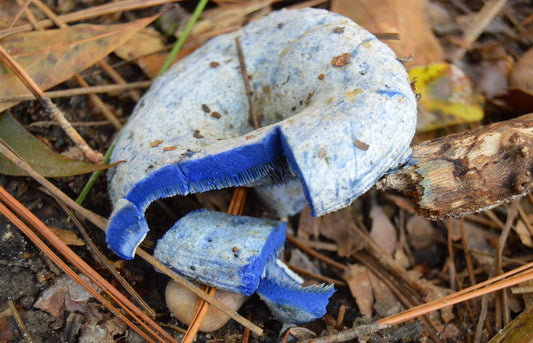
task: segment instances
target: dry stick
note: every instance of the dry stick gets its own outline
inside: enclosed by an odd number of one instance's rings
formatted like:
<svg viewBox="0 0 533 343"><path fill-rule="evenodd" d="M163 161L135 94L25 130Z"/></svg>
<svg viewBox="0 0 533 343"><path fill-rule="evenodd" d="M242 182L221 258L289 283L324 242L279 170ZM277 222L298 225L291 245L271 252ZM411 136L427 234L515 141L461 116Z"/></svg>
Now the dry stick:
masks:
<svg viewBox="0 0 533 343"><path fill-rule="evenodd" d="M182 343L191 343L194 339L199 329L202 324L209 309L209 303L199 299L196 303L197 310L196 308L195 314L191 323L188 328L187 332L183 338ZM240 215L242 214L247 193L245 188L239 187L234 190L233 196L228 209L228 214L235 215ZM210 296L215 296L216 292L216 287L206 287L206 291Z"/></svg>
<svg viewBox="0 0 533 343"><path fill-rule="evenodd" d="M118 118L110 111L104 103L97 95L93 94L89 94L89 98L97 107L102 113L105 118L114 126L116 130L120 130L122 128L122 124ZM80 86L85 87L90 87L89 83L81 76L78 74L75 75L76 80Z"/></svg>
<svg viewBox="0 0 533 343"><path fill-rule="evenodd" d="M89 94L90 99L102 113L107 120L119 131L122 127L122 123L118 119L107 107L104 103L97 95L93 94ZM34 4L60 28L67 28L68 26L52 11L43 3L39 0L33 0ZM74 75L77 81L80 86L85 87L90 87L89 83L78 73ZM119 76L120 80L124 83L126 82ZM100 64L107 64L101 61Z"/></svg>
<svg viewBox="0 0 533 343"><path fill-rule="evenodd" d="M3 155L20 168L58 198L70 208L76 211L95 225L104 231L106 230L107 220L91 211L84 208L67 196L60 190L45 178L37 172L13 150L11 148L4 140L0 139L0 151Z"/></svg>
<svg viewBox="0 0 533 343"><path fill-rule="evenodd" d="M452 291L456 291L458 285L456 272L455 267L455 260L453 248L452 235L452 229L453 223L452 219L448 219L448 225L446 225L447 231L447 242L449 258L449 264L448 262L450 275L449 280L450 284L450 288Z"/></svg>
<svg viewBox="0 0 533 343"><path fill-rule="evenodd" d="M480 283L436 300L415 307L398 314L379 320L380 324L394 325L417 317L421 315L468 300L481 295L490 293L528 280L533 279L533 262L496 277L492 278Z"/></svg>
<svg viewBox="0 0 533 343"><path fill-rule="evenodd" d="M250 334L250 330L248 328L244 328L242 336L242 343L247 343L249 342ZM251 312L248 316L248 320L250 320L252 319L252 315Z"/></svg>
<svg viewBox="0 0 533 343"><path fill-rule="evenodd" d="M95 6L90 8L74 12L59 16L60 19L65 23L75 22L95 17L106 14L110 14L130 10L152 7L168 3L181 1L179 0L126 0L122 1L114 2L99 6ZM11 28L0 30L0 39L8 35L16 33L31 31L33 30L32 25L26 24ZM36 23L36 28L48 28L54 25L53 21L49 19L45 19Z"/></svg>
<svg viewBox="0 0 533 343"><path fill-rule="evenodd" d="M79 205L41 175L35 171L32 167L19 156L0 138L0 152L49 191L57 196L62 202L105 232L107 225L106 219ZM213 305L222 312L245 327L249 327L251 331L260 336L264 332L261 328L247 320L218 300L210 296L180 276L176 274L169 269L152 256L138 247L136 254L164 274L168 276L197 296Z"/></svg>
<svg viewBox="0 0 533 343"><path fill-rule="evenodd" d="M297 239L286 233L286 240L293 245L306 253L331 266L343 270L350 269L346 265L338 262L330 258L323 255L308 247Z"/></svg>
<svg viewBox="0 0 533 343"><path fill-rule="evenodd" d="M22 7L22 11L32 26L35 27L35 24L38 22L33 14L27 7L23 6ZM17 0L17 2L20 6L22 4L22 0Z"/></svg>
<svg viewBox="0 0 533 343"><path fill-rule="evenodd" d="M528 230L531 237L533 237L533 227L530 222L530 220L524 210L520 203L518 203L517 206L518 212L522 221L525 225Z"/></svg>
<svg viewBox="0 0 533 343"><path fill-rule="evenodd" d="M533 280L533 269L522 273L523 270L533 268L533 262L526 266L518 268L500 276L442 298L430 302L410 309L395 315L381 319L376 323L365 326L361 326L332 335L310 340L309 343L326 343L341 342L355 339L355 338L368 336L375 332L397 324L402 323L433 311L437 310L480 296L480 293L486 294L527 281ZM515 275L505 280L501 280L503 276ZM478 288L483 288L480 292L474 291ZM487 285L493 282L493 284Z"/></svg>
<svg viewBox="0 0 533 343"><path fill-rule="evenodd" d="M500 236L497 249L496 261L496 268L495 266L496 275L499 275L503 273L502 266L502 256L503 250L512 227L517 215L517 206L519 200L515 200L509 208L507 212L507 219L505 225L505 227ZM503 326L507 325L510 321L510 315L508 305L508 300L507 295L505 289L501 293L501 299L503 307L502 309L503 313Z"/></svg>
<svg viewBox="0 0 533 343"><path fill-rule="evenodd" d="M75 127L82 127L101 126L105 126L112 125L106 120L100 120L102 121L98 121L76 122L71 122L71 125ZM58 123L54 121L36 121L38 122L34 122L29 125L30 128L35 127L44 127L44 128L52 126L58 125Z"/></svg>
<svg viewBox="0 0 533 343"><path fill-rule="evenodd" d="M71 218L78 229L87 245L89 250L93 255L94 259L102 264L122 286L148 314L151 318L155 318L156 314L155 312L123 277L117 271L100 251L96 246L87 232L79 220L60 200L43 188L40 190L54 198L70 218Z"/></svg>
<svg viewBox="0 0 533 343"><path fill-rule="evenodd" d="M50 99L45 97L43 92L31 78L5 50L0 44L0 57L3 61L32 93L38 98L53 118L59 123L61 127L90 161L97 163L101 161L103 157L102 154L95 152L85 141L66 119L61 111L52 103Z"/></svg>
<svg viewBox="0 0 533 343"><path fill-rule="evenodd" d="M148 341L155 342L146 335L146 334L135 325L119 311L75 272L57 255L27 226L3 204L4 198L0 203L0 211L16 226L43 252L68 275L108 309L118 318L120 319L136 332ZM0 191L4 189L0 187ZM9 201L8 204L12 204Z"/></svg>
<svg viewBox="0 0 533 343"><path fill-rule="evenodd" d="M207 294L183 278L173 272L144 250L137 248L136 253L138 256L144 259L162 273L168 276L180 285L184 287L200 298L208 302L222 312L237 322L245 327L247 327L254 333L259 336L263 335L263 330L259 327L229 308L223 303L217 299Z"/></svg>
<svg viewBox="0 0 533 343"><path fill-rule="evenodd" d="M66 28L69 26L45 4L40 0L33 0L34 4L48 17L60 28ZM108 63L102 60L98 63L106 73L116 82L122 86L128 83L123 79L121 75L116 72ZM141 96L139 92L133 90L129 90L129 94L133 101L138 102ZM99 106L101 110L104 110L104 115L108 116L109 114L113 118L113 122L118 121L112 112L108 110L106 106L102 103L102 107ZM90 100L93 100L92 96ZM116 128L120 130L120 127Z"/></svg>
<svg viewBox="0 0 533 343"><path fill-rule="evenodd" d="M255 129L259 129L259 124L257 116L255 110L253 102L251 88L250 89L249 79L246 67L244 56L241 45L240 38L236 37L235 39L241 71L242 77L244 82L245 90L249 105L249 116L248 120L250 125L252 125Z"/></svg>
<svg viewBox="0 0 533 343"><path fill-rule="evenodd" d="M29 332L20 315L14 303L10 298L8 302L10 308L12 312L15 319L16 323L23 335L23 336L27 342L32 343L33 343L33 340Z"/></svg>
<svg viewBox="0 0 533 343"><path fill-rule="evenodd" d="M99 62L100 67L106 72L106 74L110 76L117 84L122 85L126 85L128 84L117 71L116 71L104 60L103 60ZM131 99L136 103L140 101L142 94L139 92L135 90L131 89L127 91Z"/></svg>
<svg viewBox="0 0 533 343"><path fill-rule="evenodd" d="M8 26L8 28L12 28L17 21L20 17L24 11L25 11L29 4L32 0L26 0L24 3L17 12L11 22Z"/></svg>
<svg viewBox="0 0 533 343"><path fill-rule="evenodd" d="M360 253L355 256L358 261L362 263L377 277L387 285L387 286L393 293L406 307L411 308L421 303L418 294L409 290L407 287L402 287L396 284L397 280L391 277L391 275L384 271L378 263L378 265L368 257L373 257L369 254ZM435 342L442 342L438 335L438 331L430 320L425 316L421 316L420 319L425 327L425 331L430 335Z"/></svg>
<svg viewBox="0 0 533 343"><path fill-rule="evenodd" d="M66 89L67 90L50 91L44 92L44 96L50 98L70 97L75 96L102 93L108 93L126 91L141 88L149 88L153 81L140 81L124 84L114 84L94 86L76 88ZM0 102L14 102L32 100L36 98L35 96L29 94L25 95L6 97L0 97Z"/></svg>
<svg viewBox="0 0 533 343"><path fill-rule="evenodd" d="M464 223L464 219L462 216L460 219L461 238L462 246L465 258L470 285L474 285L476 283L475 276L472 259L471 257L471 253L468 247L468 243L466 239L465 228ZM466 307L468 315L473 325L475 322L475 318L472 309L466 301ZM474 304L477 308L478 303L474 301Z"/></svg>
<svg viewBox="0 0 533 343"><path fill-rule="evenodd" d="M330 283L336 285L334 286L343 287L348 287L347 283L343 281L335 279L320 275L298 267L285 261L283 261L290 269L298 273L312 278L320 281Z"/></svg>
<svg viewBox="0 0 533 343"><path fill-rule="evenodd" d="M342 304L339 308L339 309L336 321L335 328L336 330L340 330L342 327L343 322L344 320L346 309L346 305Z"/></svg>
<svg viewBox="0 0 533 343"><path fill-rule="evenodd" d="M474 19L465 31L461 45L452 55L450 59L456 65L462 58L466 52L477 39L494 18L501 10L504 7L508 0L490 0L485 3L483 7L476 15Z"/></svg>
<svg viewBox="0 0 533 343"><path fill-rule="evenodd" d="M164 340L156 334L146 323L147 323L164 338L171 342L175 342L173 338L154 321L143 312L82 259L77 255L42 222L34 214L29 211L0 185L0 200L7 204L16 214L22 217L36 230L56 249L72 264L100 288L104 291L131 316L142 326L155 337L162 341Z"/></svg>

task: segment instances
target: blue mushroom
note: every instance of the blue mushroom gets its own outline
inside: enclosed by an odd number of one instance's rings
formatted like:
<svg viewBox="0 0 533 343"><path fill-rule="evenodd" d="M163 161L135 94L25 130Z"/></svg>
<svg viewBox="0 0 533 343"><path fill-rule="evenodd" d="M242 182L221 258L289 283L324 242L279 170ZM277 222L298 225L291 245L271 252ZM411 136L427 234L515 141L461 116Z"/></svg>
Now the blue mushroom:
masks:
<svg viewBox="0 0 533 343"><path fill-rule="evenodd" d="M112 250L125 259L132 259L136 249L149 230L144 215L146 208L156 199L236 186L253 187L267 199L276 199L275 207L290 214L298 212L307 201L316 216L345 207L366 191L385 173L407 162L411 153L410 144L416 125L416 100L405 69L388 47L349 19L325 10L304 9L278 11L251 23L237 31L217 37L174 65L169 71L156 80L149 92L142 98L124 129L111 158L112 162L125 161L110 171L110 196L114 206L107 231L107 243ZM260 129L254 129L248 122L248 103L240 71L235 41L239 36L245 58L256 111L261 124Z"/></svg>
<svg viewBox="0 0 533 343"><path fill-rule="evenodd" d="M302 287L303 280L286 266L278 257L284 246L286 223L262 218L255 218L244 216L236 216L208 210L199 210L190 213L178 220L170 230L160 239L154 252L154 257L177 273L194 281L234 293L249 295L257 292L277 318L286 323L304 323L321 317L325 314L328 300L334 292L333 285L326 285Z"/></svg>

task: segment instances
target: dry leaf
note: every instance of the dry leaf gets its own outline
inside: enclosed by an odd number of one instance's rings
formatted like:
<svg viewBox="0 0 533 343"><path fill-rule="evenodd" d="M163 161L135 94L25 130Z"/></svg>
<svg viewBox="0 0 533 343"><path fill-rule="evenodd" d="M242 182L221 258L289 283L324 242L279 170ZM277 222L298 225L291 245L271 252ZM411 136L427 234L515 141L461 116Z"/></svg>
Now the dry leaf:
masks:
<svg viewBox="0 0 533 343"><path fill-rule="evenodd" d="M459 67L444 63L440 63L421 67L411 68L408 72L411 80L415 81L416 93L421 94L420 100L418 104L418 115L417 130L422 131L432 130L456 124L471 122L476 122L482 120L484 115L483 106L483 99L479 93L475 90L471 80L468 77Z"/></svg>
<svg viewBox="0 0 533 343"><path fill-rule="evenodd" d="M418 250L428 246L440 240L441 240L441 236L433 226L431 222L423 217L416 215L408 220L406 224L406 229L408 234L407 239L410 245L413 249Z"/></svg>
<svg viewBox="0 0 533 343"><path fill-rule="evenodd" d="M20 7L17 3L17 1L0 1L0 29L6 29L12 22ZM21 15L17 20L16 25L20 25L28 23L25 15ZM33 6L29 6L30 10Z"/></svg>
<svg viewBox="0 0 533 343"><path fill-rule="evenodd" d="M385 41L399 56L403 57L414 55L414 60L405 64L409 67L438 63L444 61L444 52L433 32L424 14L426 0L406 0L402 1L394 0L332 0L331 10L348 17L371 32L376 33L399 33L400 41Z"/></svg>
<svg viewBox="0 0 533 343"><path fill-rule="evenodd" d="M370 216L372 220L372 224L370 232L370 236L376 244L378 246L389 256L393 255L397 245L397 234L396 230L394 226L390 221L385 213L381 207L375 204L370 211Z"/></svg>
<svg viewBox="0 0 533 343"><path fill-rule="evenodd" d="M343 279L347 282L351 292L359 308L359 311L368 318L372 318L372 307L374 300L374 296L370 280L370 274L366 268L366 267L359 265L353 265L344 273Z"/></svg>
<svg viewBox="0 0 533 343"><path fill-rule="evenodd" d="M62 322L64 317L64 311L66 310L70 312L84 312L87 302L92 297L83 287L79 285L68 276L66 275L62 275L56 279L54 283L44 291L33 306L48 313L54 317L60 322ZM95 287L84 275L80 276L93 287Z"/></svg>
<svg viewBox="0 0 533 343"><path fill-rule="evenodd" d="M74 232L61 229L52 227L50 227L50 230L64 243L70 246L82 246L85 244L83 240L78 237Z"/></svg>
<svg viewBox="0 0 533 343"><path fill-rule="evenodd" d="M373 307L377 314L383 317L387 317L400 312L402 308L402 304L386 284L378 278L373 274L369 273L370 278L369 278L373 291L375 299Z"/></svg>
<svg viewBox="0 0 533 343"><path fill-rule="evenodd" d="M85 322L81 330L81 333L78 342L81 343L113 343L117 342L117 337L124 336L127 326L122 320L117 317L111 315L111 314L102 312L99 306L95 304L89 304L89 305L85 314Z"/></svg>
<svg viewBox="0 0 533 343"><path fill-rule="evenodd" d="M124 44L113 51L116 55L124 60L132 60L162 51L165 47L164 41L165 37L157 31L151 28L144 28L136 34Z"/></svg>
<svg viewBox="0 0 533 343"><path fill-rule="evenodd" d="M62 29L28 32L12 35L0 40L0 44L30 76L42 90L48 89L66 80L97 62L130 39L134 34L153 21L156 16L128 23L116 25L95 25L81 24ZM8 97L31 94L23 84L4 64L0 64L0 97ZM16 104L15 102L0 102L0 112Z"/></svg>
<svg viewBox="0 0 533 343"><path fill-rule="evenodd" d="M310 240L311 237L318 238L319 234L320 218L316 218L311 216L311 210L309 206L306 206L301 212L299 218L297 233L298 238L306 241Z"/></svg>
<svg viewBox="0 0 533 343"><path fill-rule="evenodd" d="M77 175L105 169L111 167L73 160L52 151L43 143L36 139L29 133L7 112L0 114L0 139L2 139L40 174L46 177L59 177ZM3 155L0 153L0 174L19 176L26 175L24 171L16 166Z"/></svg>
<svg viewBox="0 0 533 343"><path fill-rule="evenodd" d="M515 67L510 76L510 85L512 88L519 89L529 94L533 94L533 48L532 48L522 55L516 64Z"/></svg>
<svg viewBox="0 0 533 343"><path fill-rule="evenodd" d="M352 215L352 210L351 206L332 213L330 213L320 218L320 232L323 236L336 242L338 255L341 257L346 257L351 255L354 250L356 250L361 241L356 240L355 229L355 224Z"/></svg>
<svg viewBox="0 0 533 343"><path fill-rule="evenodd" d="M525 224L522 220L519 220L513 228L518 235L522 243L523 244L528 247L531 248L533 247L533 241L530 233Z"/></svg>

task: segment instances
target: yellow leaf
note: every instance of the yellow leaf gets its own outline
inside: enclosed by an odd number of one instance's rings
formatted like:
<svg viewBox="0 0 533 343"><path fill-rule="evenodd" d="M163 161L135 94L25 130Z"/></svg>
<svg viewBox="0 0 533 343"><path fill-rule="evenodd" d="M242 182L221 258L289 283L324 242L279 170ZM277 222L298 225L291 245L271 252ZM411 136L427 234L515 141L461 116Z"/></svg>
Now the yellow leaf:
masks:
<svg viewBox="0 0 533 343"><path fill-rule="evenodd" d="M443 63L419 67L411 68L408 72L411 80L415 82L416 92L420 94L421 98L418 105L418 120L417 129L420 131L427 131L462 123L482 121L484 115L483 106L483 97L473 89L472 83L462 70L455 66Z"/></svg>

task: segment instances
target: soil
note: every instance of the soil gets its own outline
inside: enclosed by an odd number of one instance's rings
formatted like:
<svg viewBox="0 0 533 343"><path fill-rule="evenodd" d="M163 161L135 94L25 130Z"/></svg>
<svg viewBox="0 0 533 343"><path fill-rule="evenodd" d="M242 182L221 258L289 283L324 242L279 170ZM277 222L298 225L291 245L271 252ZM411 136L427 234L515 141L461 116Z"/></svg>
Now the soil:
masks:
<svg viewBox="0 0 533 343"><path fill-rule="evenodd" d="M33 342L142 342L141 338L125 327L93 299L83 302L82 308L70 311L64 302L59 304L61 319L35 307L37 300L64 274L4 216L0 216L0 342L19 342L25 339L9 305L12 300ZM445 222L405 225L412 216L400 200L371 192L355 202L351 209L359 213L352 216L362 227L371 228L370 210L377 205L383 207L386 218L397 228L402 227L402 239L409 241L411 262L409 270L418 273L425 282L451 290L450 269ZM532 45L531 24L521 32L509 23L510 18L531 18L532 5L525 1L509 1L502 24L506 28L485 33L465 58L465 69L479 88L483 88L487 80L475 75L485 63L497 64L497 53L486 50L499 44L498 53L516 60ZM123 262L106 248L104 233L86 222L90 236L98 247L157 313L156 320L179 340L183 336L176 328L188 329L168 313L164 299L164 288L168 278L140 259ZM47 225L80 234L58 204L40 190L37 182L30 178L0 175L0 184ZM179 197L165 200L149 209L147 216L151 227L158 227L148 235L148 242L156 242L176 219L196 208L211 207L226 210L231 198L231 189L199 196ZM298 327L309 329L312 335L323 335L371 322L370 318L364 317L350 288L338 287L327 308L328 314L323 318ZM10 113L33 134L59 153L71 147L70 141L58 126L30 127L31 123L49 120L37 101L26 101L12 108ZM252 296L238 312L263 328L266 333L261 337L251 336L249 342L276 342L285 332L282 324L273 317L264 303L256 296ZM440 333L443 341L471 341L477 322L469 320L471 310L459 305L452 320L435 319L442 325ZM515 98L496 97L487 95L485 122L512 117L532 110L530 94L522 94L520 103L513 103ZM399 325L372 335L370 342L414 341L433 339L418 321L407 325ZM53 99L59 107L65 109L70 121L95 121L103 118L86 96ZM94 150L105 152L113 140L116 131L109 125L76 127ZM105 217L109 216L112 207L108 198L106 178L100 176L83 206ZM231 321L217 332L197 334L197 342L242 341L243 326ZM525 246L519 235L512 231L504 256L510 258L503 265L509 269L516 266L515 260L524 261L532 256L531 246ZM101 98L120 120L126 120L136 103L127 96L102 94ZM110 56L108 61L128 83L147 79L142 68L133 63L125 63L116 56ZM93 23L110 23L133 20L161 12L163 5L128 12L123 16L111 14L88 20ZM45 1L55 13L70 12L103 4L106 1L86 0L64 0L60 1ZM89 175L50 179L68 196L76 198L88 179ZM450 2L434 1L453 17L462 11L478 12L484 2L455 0ZM491 254L500 234L490 223L472 229L478 239L490 245L483 252ZM71 246L74 251L110 281L111 276L84 246ZM467 267L462 250L456 248L455 269L463 286L467 284ZM308 257L312 266L325 276L341 280L343 275L332 267ZM94 85L111 83L98 67L92 67L82 73ZM250 192L244 210L248 215L263 216L268 214ZM531 303L527 298L515 296L510 300L513 318ZM337 252L319 251L345 265L357 264L357 258L350 254L340 257ZM477 281L486 279L490 263L481 263L481 257L475 261ZM342 245L338 237L321 232L317 239L329 245ZM495 304L491 301L488 327L494 328ZM508 210L504 207L495 210L495 216L505 222ZM195 1L185 1L180 4L185 12L193 12ZM70 79L53 90L76 88L77 84ZM296 216L288 220L293 228L302 228L302 218ZM497 331L492 329L483 331L481 341L488 341ZM306 336L309 331L293 330L291 340ZM431 237L426 244L412 243L428 232ZM444 32L439 37L444 47L453 45ZM273 8L302 3L298 1L283 1ZM485 68L483 76L500 75L497 71ZM342 307L346 311L339 326L335 323ZM341 55L335 66L344 65L349 59ZM285 257L290 260L294 247L288 245ZM479 316L479 301L473 305L474 317ZM531 206L525 199L523 205L531 216ZM99 336L93 328L101 328L107 335ZM327 8L331 2L325 1L320 7ZM175 38L169 37L164 43L171 44ZM218 5L211 3L207 9L216 9ZM161 31L164 22L154 26ZM168 208L176 209L171 217ZM373 320L381 317L374 312ZM481 243L476 247L485 249Z"/></svg>

